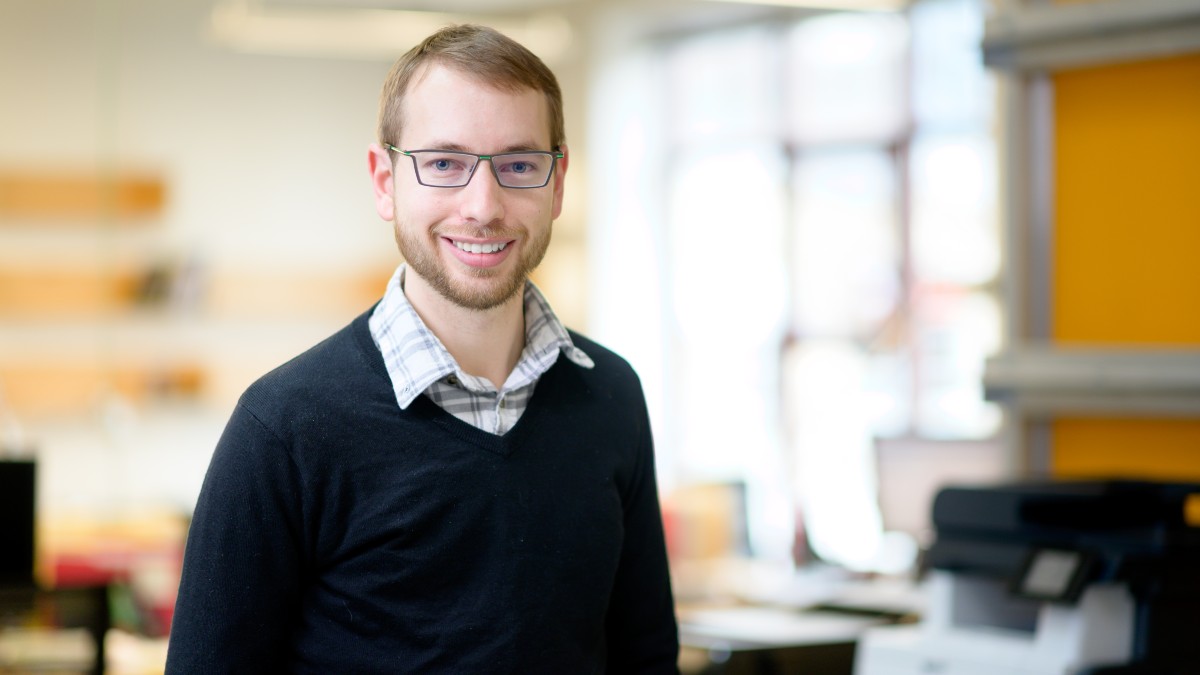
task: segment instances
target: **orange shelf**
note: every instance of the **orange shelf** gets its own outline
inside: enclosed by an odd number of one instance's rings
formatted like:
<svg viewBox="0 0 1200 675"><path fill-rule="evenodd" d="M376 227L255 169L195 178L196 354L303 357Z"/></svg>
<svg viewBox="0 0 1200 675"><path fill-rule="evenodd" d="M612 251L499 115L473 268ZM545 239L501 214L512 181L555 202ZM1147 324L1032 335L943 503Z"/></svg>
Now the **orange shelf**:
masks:
<svg viewBox="0 0 1200 675"><path fill-rule="evenodd" d="M11 172L0 172L0 224L30 220L49 221L80 226L92 226L115 219L122 224L140 223L162 212L166 201L166 186L160 178L147 176L111 176L81 173L35 173Z"/></svg>

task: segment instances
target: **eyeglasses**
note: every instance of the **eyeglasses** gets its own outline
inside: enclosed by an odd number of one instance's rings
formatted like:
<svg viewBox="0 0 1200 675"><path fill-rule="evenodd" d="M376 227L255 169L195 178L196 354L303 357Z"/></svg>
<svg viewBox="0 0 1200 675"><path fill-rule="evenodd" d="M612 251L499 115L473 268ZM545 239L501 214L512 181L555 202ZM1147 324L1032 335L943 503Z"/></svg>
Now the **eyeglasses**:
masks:
<svg viewBox="0 0 1200 675"><path fill-rule="evenodd" d="M512 152L487 155L441 150L403 150L386 143L387 148L412 158L417 179L420 184L428 187L451 188L462 187L468 184L481 160L489 160L494 175L499 185L507 188L524 189L545 187L548 183L557 160L565 157L563 152L532 151Z"/></svg>

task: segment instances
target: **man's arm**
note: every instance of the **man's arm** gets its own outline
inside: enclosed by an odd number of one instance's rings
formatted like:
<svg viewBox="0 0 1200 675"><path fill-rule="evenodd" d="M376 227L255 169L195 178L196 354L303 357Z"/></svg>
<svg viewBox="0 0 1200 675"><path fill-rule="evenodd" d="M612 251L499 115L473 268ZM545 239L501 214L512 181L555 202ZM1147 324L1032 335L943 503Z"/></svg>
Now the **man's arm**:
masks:
<svg viewBox="0 0 1200 675"><path fill-rule="evenodd" d="M648 422L643 416L641 438L636 467L624 498L625 534L619 566L606 621L608 647L607 672L627 674L678 674L678 631L670 582L653 456L653 445Z"/></svg>
<svg viewBox="0 0 1200 675"><path fill-rule="evenodd" d="M182 577L171 630L166 670L168 674L278 672L286 662L290 629L298 614L298 588L302 573L300 474L282 442L242 405L238 405L214 452L197 504L186 545Z"/></svg>

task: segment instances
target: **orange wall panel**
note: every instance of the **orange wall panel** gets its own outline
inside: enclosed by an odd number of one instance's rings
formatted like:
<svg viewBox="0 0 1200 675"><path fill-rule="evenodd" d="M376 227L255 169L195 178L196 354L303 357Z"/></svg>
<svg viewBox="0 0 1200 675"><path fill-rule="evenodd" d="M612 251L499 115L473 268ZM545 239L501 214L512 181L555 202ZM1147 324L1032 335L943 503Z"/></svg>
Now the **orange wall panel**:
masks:
<svg viewBox="0 0 1200 675"><path fill-rule="evenodd" d="M1200 147L1200 53L1180 57L1065 71L1054 74L1055 121L1055 197L1052 294L1052 338L1059 344L1108 344L1144 348L1155 345L1200 346ZM1064 477L1119 477L1200 481L1200 418L1060 418L1052 421L1051 473Z"/></svg>
<svg viewBox="0 0 1200 675"><path fill-rule="evenodd" d="M1054 476L1074 478L1122 477L1182 481L1200 481L1200 419L1152 419L1130 418L1099 419L1089 418L1059 418L1052 423L1054 442L1051 471Z"/></svg>
<svg viewBox="0 0 1200 675"><path fill-rule="evenodd" d="M1054 75L1055 107L1055 202L1052 294L1054 339L1061 343L1107 343L1200 345L1200 180L1200 54L1181 57L1060 72Z"/></svg>

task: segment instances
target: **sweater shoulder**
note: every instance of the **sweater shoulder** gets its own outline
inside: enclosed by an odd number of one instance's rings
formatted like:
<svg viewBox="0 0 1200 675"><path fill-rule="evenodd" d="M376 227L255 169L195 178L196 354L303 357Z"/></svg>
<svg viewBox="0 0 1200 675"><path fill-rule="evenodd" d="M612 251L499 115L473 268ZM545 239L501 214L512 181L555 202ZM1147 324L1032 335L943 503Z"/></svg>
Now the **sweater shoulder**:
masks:
<svg viewBox="0 0 1200 675"><path fill-rule="evenodd" d="M625 378L630 377L637 379L637 374L625 358L597 342L583 335L572 330L567 330L574 345L588 355L595 364L596 370L602 373L606 372L619 377Z"/></svg>
<svg viewBox="0 0 1200 675"><path fill-rule="evenodd" d="M322 341L257 379L242 395L239 405L248 409L261 419L296 418L307 409L328 408L336 402L358 397L374 388L390 386L381 357L371 338L367 324L370 312L368 311Z"/></svg>
<svg viewBox="0 0 1200 675"><path fill-rule="evenodd" d="M587 369L571 365L571 369L578 373L585 386L589 389L604 393L606 398L610 398L639 403L644 400L640 378L629 362L622 356L587 337L573 331L568 331L575 346L587 354L594 364L593 368Z"/></svg>

